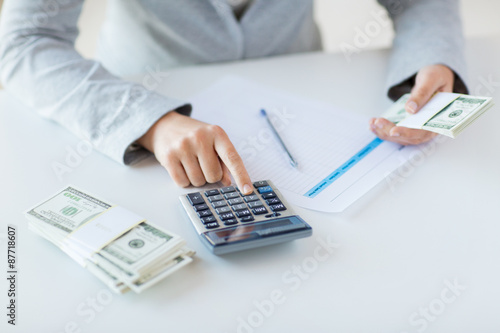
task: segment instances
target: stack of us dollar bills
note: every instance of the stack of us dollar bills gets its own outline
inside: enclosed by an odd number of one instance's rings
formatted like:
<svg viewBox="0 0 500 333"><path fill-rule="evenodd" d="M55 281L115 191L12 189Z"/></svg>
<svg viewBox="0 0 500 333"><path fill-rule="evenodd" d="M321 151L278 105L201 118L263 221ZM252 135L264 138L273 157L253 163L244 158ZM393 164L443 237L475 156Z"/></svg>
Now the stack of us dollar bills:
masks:
<svg viewBox="0 0 500 333"><path fill-rule="evenodd" d="M417 129L421 129L433 132L454 138L494 105L491 97L476 97L468 95L445 93L437 93L418 113L411 115L405 111L405 105L411 94L404 95L389 108L382 116L388 120L399 126Z"/></svg>
<svg viewBox="0 0 500 333"><path fill-rule="evenodd" d="M57 246L86 268L115 292L124 293L130 290L139 293L153 285L192 261L193 251L185 246L185 241L180 237L144 220L116 238L102 248L85 258L75 257L75 253L70 253L67 246L68 236L97 217L106 213L113 205L106 201L98 198L74 187L68 186L49 199L39 204L25 213L29 221L29 228Z"/></svg>

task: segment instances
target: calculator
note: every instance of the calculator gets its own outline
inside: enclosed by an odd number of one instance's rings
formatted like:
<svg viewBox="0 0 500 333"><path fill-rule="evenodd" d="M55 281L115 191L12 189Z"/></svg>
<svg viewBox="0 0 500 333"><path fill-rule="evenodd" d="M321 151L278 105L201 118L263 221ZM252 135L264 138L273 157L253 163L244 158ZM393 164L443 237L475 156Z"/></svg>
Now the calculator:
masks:
<svg viewBox="0 0 500 333"><path fill-rule="evenodd" d="M253 182L254 190L251 194L243 195L235 185L207 190L200 192L195 192L180 196L180 200L186 212L202 241L213 253L217 255L285 242L312 235L312 228L300 217L294 213L292 209L270 180Z"/></svg>

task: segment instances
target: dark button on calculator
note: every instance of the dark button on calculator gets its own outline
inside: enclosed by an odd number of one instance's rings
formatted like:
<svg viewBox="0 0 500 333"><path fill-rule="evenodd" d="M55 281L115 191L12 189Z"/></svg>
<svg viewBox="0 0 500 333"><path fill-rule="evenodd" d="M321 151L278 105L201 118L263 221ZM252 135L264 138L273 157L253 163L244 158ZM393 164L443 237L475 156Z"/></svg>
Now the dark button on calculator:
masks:
<svg viewBox="0 0 500 333"><path fill-rule="evenodd" d="M224 198L227 199L239 198L239 194L236 192L232 192L224 194Z"/></svg>
<svg viewBox="0 0 500 333"><path fill-rule="evenodd" d="M245 196L244 199L247 203L248 202L259 200L258 196L254 194L253 195Z"/></svg>
<svg viewBox="0 0 500 333"><path fill-rule="evenodd" d="M248 205L250 208L254 208L263 206L263 204L260 200L258 201L249 202Z"/></svg>
<svg viewBox="0 0 500 333"><path fill-rule="evenodd" d="M246 216L244 217L243 217L239 220L242 222L250 222L254 220L253 216Z"/></svg>
<svg viewBox="0 0 500 333"><path fill-rule="evenodd" d="M222 206L227 206L225 201L221 200L223 201L217 201L212 203L212 207L215 208L224 207Z"/></svg>
<svg viewBox="0 0 500 333"><path fill-rule="evenodd" d="M224 221L225 220L230 219L234 219L235 217L233 213L222 213L224 214L220 214L220 219Z"/></svg>
<svg viewBox="0 0 500 333"><path fill-rule="evenodd" d="M236 204L238 205L233 205L232 207L234 211L242 210L247 209L247 206L244 204Z"/></svg>
<svg viewBox="0 0 500 333"><path fill-rule="evenodd" d="M235 188L233 186L230 186L226 187L221 188L221 190L220 190L223 194L233 192L235 191Z"/></svg>
<svg viewBox="0 0 500 333"><path fill-rule="evenodd" d="M276 197L276 194L273 192L268 192L270 193L266 193L262 194L262 198L264 199L268 199Z"/></svg>
<svg viewBox="0 0 500 333"><path fill-rule="evenodd" d="M235 212L237 216L241 218L242 217L246 216L251 215L251 212L247 209L243 209L245 210L239 210Z"/></svg>
<svg viewBox="0 0 500 333"><path fill-rule="evenodd" d="M266 214L268 212L266 208L264 207L257 207L253 209L252 212L257 215L264 214Z"/></svg>
<svg viewBox="0 0 500 333"><path fill-rule="evenodd" d="M206 204L198 204L200 205L195 205L194 208L196 212L200 212L199 211L210 209L209 208Z"/></svg>
<svg viewBox="0 0 500 333"><path fill-rule="evenodd" d="M211 216L212 214L210 210L202 210L204 211L199 211L198 214L199 217L202 217Z"/></svg>
<svg viewBox="0 0 500 333"><path fill-rule="evenodd" d="M237 219L233 218L234 219L228 219L223 221L225 225L233 225L238 223Z"/></svg>
<svg viewBox="0 0 500 333"><path fill-rule="evenodd" d="M265 186L269 186L268 182L266 181L258 181L254 183L255 188L263 187Z"/></svg>
<svg viewBox="0 0 500 333"><path fill-rule="evenodd" d="M266 203L269 205L278 204L282 202L277 198L271 198L267 200L266 199Z"/></svg>
<svg viewBox="0 0 500 333"><path fill-rule="evenodd" d="M216 213L220 215L221 214L231 212L231 209L227 206L223 206L225 207L220 207L216 209Z"/></svg>
<svg viewBox="0 0 500 333"><path fill-rule="evenodd" d="M281 202L280 204L270 205L271 210L275 211L279 211L286 210L286 208Z"/></svg>
<svg viewBox="0 0 500 333"><path fill-rule="evenodd" d="M205 202L203 198L199 192L195 192L197 193L191 193L187 194L188 199L192 206L196 205L205 203Z"/></svg>
<svg viewBox="0 0 500 333"><path fill-rule="evenodd" d="M202 223L204 223L206 225L208 223L216 222L216 218L212 215L210 216L209 216L201 218Z"/></svg>
<svg viewBox="0 0 500 333"><path fill-rule="evenodd" d="M213 190L209 190L205 191L205 194L208 198L210 196L217 195L219 194L219 190L215 189L211 189Z"/></svg>
<svg viewBox="0 0 500 333"><path fill-rule="evenodd" d="M219 227L219 224L216 222L213 222L205 224L205 226L207 229L211 229Z"/></svg>
<svg viewBox="0 0 500 333"><path fill-rule="evenodd" d="M243 199L239 198L235 198L233 199L229 199L228 201L230 205L240 204L243 203Z"/></svg>
<svg viewBox="0 0 500 333"><path fill-rule="evenodd" d="M221 197L223 196L219 194L217 195L216 195L208 197L208 200L213 203L213 202L222 200L225 198Z"/></svg>
<svg viewBox="0 0 500 333"><path fill-rule="evenodd" d="M273 192L273 189L269 186L258 187L258 192L261 194L266 193Z"/></svg>

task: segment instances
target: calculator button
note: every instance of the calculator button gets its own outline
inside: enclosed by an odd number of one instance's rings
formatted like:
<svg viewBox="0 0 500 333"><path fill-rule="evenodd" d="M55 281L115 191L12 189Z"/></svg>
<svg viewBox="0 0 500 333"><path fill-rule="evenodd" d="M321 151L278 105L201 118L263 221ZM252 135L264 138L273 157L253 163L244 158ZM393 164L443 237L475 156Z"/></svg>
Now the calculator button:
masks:
<svg viewBox="0 0 500 333"><path fill-rule="evenodd" d="M243 199L241 198L236 198L232 199L229 199L228 201L230 205L240 204L243 203Z"/></svg>
<svg viewBox="0 0 500 333"><path fill-rule="evenodd" d="M233 205L232 207L235 212L239 210L243 210L248 208L247 207L245 204L236 204L238 205Z"/></svg>
<svg viewBox="0 0 500 333"><path fill-rule="evenodd" d="M215 217L211 215L212 216L209 216L201 218L201 222L204 224L215 222L217 221Z"/></svg>
<svg viewBox="0 0 500 333"><path fill-rule="evenodd" d="M267 200L266 199L266 203L269 205L278 204L282 202L277 198L271 198Z"/></svg>
<svg viewBox="0 0 500 333"><path fill-rule="evenodd" d="M237 219L233 218L234 219L228 219L223 221L224 224L227 225L233 225L238 223Z"/></svg>
<svg viewBox="0 0 500 333"><path fill-rule="evenodd" d="M227 199L239 198L239 194L236 192L229 192L231 193L224 194L224 198Z"/></svg>
<svg viewBox="0 0 500 333"><path fill-rule="evenodd" d="M210 229L216 228L220 226L219 225L217 222L213 222L205 224L205 228Z"/></svg>
<svg viewBox="0 0 500 333"><path fill-rule="evenodd" d="M255 188L263 187L265 186L269 186L268 182L266 181L258 181L254 183Z"/></svg>
<svg viewBox="0 0 500 333"><path fill-rule="evenodd" d="M240 221L243 222L250 222L254 220L254 217L250 215L251 216L246 216L241 218Z"/></svg>
<svg viewBox="0 0 500 333"><path fill-rule="evenodd" d="M249 202L248 205L250 208L254 208L263 206L263 204L260 200L258 201Z"/></svg>
<svg viewBox="0 0 500 333"><path fill-rule="evenodd" d="M223 195L216 195L208 197L208 200L213 203L213 202L222 200L225 199L221 196Z"/></svg>
<svg viewBox="0 0 500 333"><path fill-rule="evenodd" d="M265 187L260 187L258 188L258 192L261 194L271 192L274 190L269 186L263 186Z"/></svg>
<svg viewBox="0 0 500 333"><path fill-rule="evenodd" d="M232 186L227 186L229 187L224 187L219 190L223 193L223 194L233 192L235 191L235 188Z"/></svg>
<svg viewBox="0 0 500 333"><path fill-rule="evenodd" d="M223 200L221 201L217 201L212 203L212 207L215 208L217 208L227 206L226 202Z"/></svg>
<svg viewBox="0 0 500 333"><path fill-rule="evenodd" d="M218 195L219 194L219 190L215 189L211 189L213 190L209 190L205 191L205 196L209 197L210 196Z"/></svg>
<svg viewBox="0 0 500 333"><path fill-rule="evenodd" d="M221 207L216 209L216 213L220 215L221 214L231 212L231 209L227 206L223 206L225 207Z"/></svg>
<svg viewBox="0 0 500 333"><path fill-rule="evenodd" d="M254 195L245 196L244 199L247 203L248 202L259 200L259 197L257 195L253 194Z"/></svg>
<svg viewBox="0 0 500 333"><path fill-rule="evenodd" d="M200 211L209 209L208 205L204 204L198 204L200 205L195 205L194 208L196 212L199 212Z"/></svg>
<svg viewBox="0 0 500 333"><path fill-rule="evenodd" d="M233 213L224 213L220 215L220 219L224 221L225 220L230 219L234 219L235 217Z"/></svg>
<svg viewBox="0 0 500 333"><path fill-rule="evenodd" d="M279 211L286 210L286 208L281 202L280 204L270 205L271 210L275 211Z"/></svg>
<svg viewBox="0 0 500 333"><path fill-rule="evenodd" d="M275 217L281 216L281 214L277 212L274 212L274 213L266 215L265 216L266 218Z"/></svg>
<svg viewBox="0 0 500 333"><path fill-rule="evenodd" d="M245 210L239 210L235 212L237 216L241 218L242 217L246 216L251 215L250 211L247 209L243 209Z"/></svg>
<svg viewBox="0 0 500 333"><path fill-rule="evenodd" d="M264 199L268 199L276 197L276 194L273 192L268 192L270 193L266 193L262 194L262 198Z"/></svg>
<svg viewBox="0 0 500 333"><path fill-rule="evenodd" d="M196 193L191 193L187 194L188 199L192 206L196 205L205 203L205 202L202 196L199 192L194 192Z"/></svg>
<svg viewBox="0 0 500 333"><path fill-rule="evenodd" d="M252 208L252 212L257 215L264 214L268 213L267 209L264 207L257 207L253 209Z"/></svg>
<svg viewBox="0 0 500 333"><path fill-rule="evenodd" d="M199 217L202 217L211 216L212 214L210 210L202 210L204 211L199 211L198 214Z"/></svg>

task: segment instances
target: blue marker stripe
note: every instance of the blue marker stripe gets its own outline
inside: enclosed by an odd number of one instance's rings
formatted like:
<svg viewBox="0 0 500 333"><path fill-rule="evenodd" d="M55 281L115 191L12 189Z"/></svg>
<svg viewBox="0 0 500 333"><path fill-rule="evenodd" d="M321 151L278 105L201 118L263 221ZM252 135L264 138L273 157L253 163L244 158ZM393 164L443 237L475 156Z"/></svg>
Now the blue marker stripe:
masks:
<svg viewBox="0 0 500 333"><path fill-rule="evenodd" d="M304 194L304 196L312 198L316 196L330 185L337 180L350 169L359 162L377 147L384 141L382 139L376 138L352 157L346 162L320 182L310 190Z"/></svg>

